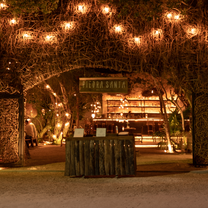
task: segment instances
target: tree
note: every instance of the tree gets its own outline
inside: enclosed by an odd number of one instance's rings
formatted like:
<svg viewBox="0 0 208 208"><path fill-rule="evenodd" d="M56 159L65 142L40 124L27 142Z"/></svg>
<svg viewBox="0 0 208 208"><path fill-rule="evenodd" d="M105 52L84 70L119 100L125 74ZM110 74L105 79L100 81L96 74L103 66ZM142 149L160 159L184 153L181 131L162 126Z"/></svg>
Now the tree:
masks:
<svg viewBox="0 0 208 208"><path fill-rule="evenodd" d="M28 91L27 96L27 101L33 104L36 109L37 109L38 113L37 117L32 120L36 124L39 134L39 138L43 138L43 135L47 133L50 138L56 141L56 143L60 143L62 138L62 133L65 137L68 131L72 131L73 120L76 120L76 126L79 127L79 120L83 120L82 119L85 113L91 109L90 103L93 103L99 99L100 99L97 94L79 94L79 77L84 75L84 70L80 69L82 70L73 71L62 74L58 77L54 77L39 85ZM89 76L91 74L99 76L99 73L95 73L94 70L89 70L86 72ZM76 98L79 97L79 99Z"/></svg>

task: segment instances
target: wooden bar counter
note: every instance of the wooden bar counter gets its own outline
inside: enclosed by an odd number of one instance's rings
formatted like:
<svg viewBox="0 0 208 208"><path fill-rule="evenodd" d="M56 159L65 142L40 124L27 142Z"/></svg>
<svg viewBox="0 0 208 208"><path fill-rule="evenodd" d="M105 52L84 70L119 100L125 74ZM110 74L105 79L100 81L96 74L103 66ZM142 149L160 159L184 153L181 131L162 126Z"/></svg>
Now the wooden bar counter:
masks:
<svg viewBox="0 0 208 208"><path fill-rule="evenodd" d="M135 141L133 136L108 136L106 137L70 137L66 139L66 151L65 176L69 176L73 177L78 176L122 176L135 175L136 171Z"/></svg>

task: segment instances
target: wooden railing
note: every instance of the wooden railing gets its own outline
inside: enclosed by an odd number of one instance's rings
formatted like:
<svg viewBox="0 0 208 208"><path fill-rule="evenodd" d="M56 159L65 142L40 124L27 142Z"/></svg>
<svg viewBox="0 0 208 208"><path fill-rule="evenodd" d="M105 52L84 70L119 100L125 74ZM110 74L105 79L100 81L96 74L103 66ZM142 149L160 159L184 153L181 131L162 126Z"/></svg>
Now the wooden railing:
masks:
<svg viewBox="0 0 208 208"><path fill-rule="evenodd" d="M104 176L108 175L114 176L135 175L136 169L135 144L134 136L109 136L105 137L94 137L72 138L66 138L66 157L65 176Z"/></svg>

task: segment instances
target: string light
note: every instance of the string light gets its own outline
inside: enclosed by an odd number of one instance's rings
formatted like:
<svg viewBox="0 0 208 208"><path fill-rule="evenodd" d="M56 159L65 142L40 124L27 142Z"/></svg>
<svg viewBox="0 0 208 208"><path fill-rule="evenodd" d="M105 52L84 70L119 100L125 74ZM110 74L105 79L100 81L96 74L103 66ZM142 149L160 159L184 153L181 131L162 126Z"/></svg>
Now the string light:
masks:
<svg viewBox="0 0 208 208"><path fill-rule="evenodd" d="M75 23L72 21L70 22L64 22L63 21L62 26L66 31L69 30L73 29L75 27Z"/></svg>
<svg viewBox="0 0 208 208"><path fill-rule="evenodd" d="M121 33L123 29L122 26L118 25L116 25L115 28L115 32L117 33Z"/></svg>
<svg viewBox="0 0 208 208"><path fill-rule="evenodd" d="M83 4L79 4L77 7L77 12L80 13L84 14L87 13L88 7L87 5Z"/></svg>
<svg viewBox="0 0 208 208"><path fill-rule="evenodd" d="M153 29L152 31L152 35L154 39L158 40L162 38L162 30L160 29L156 29L158 30Z"/></svg>
<svg viewBox="0 0 208 208"><path fill-rule="evenodd" d="M2 3L0 3L0 9L6 9L8 6L6 4Z"/></svg>
<svg viewBox="0 0 208 208"><path fill-rule="evenodd" d="M67 113L64 115L68 117L69 115L69 113Z"/></svg>
<svg viewBox="0 0 208 208"><path fill-rule="evenodd" d="M17 24L17 20L13 18L14 19L12 19L9 21L10 25L14 25Z"/></svg>
<svg viewBox="0 0 208 208"><path fill-rule="evenodd" d="M105 14L109 14L110 12L110 8L108 6L104 6L102 9L102 13Z"/></svg>
<svg viewBox="0 0 208 208"><path fill-rule="evenodd" d="M58 122L57 127L60 128L61 126L60 122L59 124Z"/></svg>
<svg viewBox="0 0 208 208"><path fill-rule="evenodd" d="M51 33L53 34L46 34L43 38L45 43L50 43L50 44L58 42L57 41L57 37L55 33Z"/></svg>
<svg viewBox="0 0 208 208"><path fill-rule="evenodd" d="M68 126L69 124L69 122L65 123L65 126Z"/></svg>
<svg viewBox="0 0 208 208"><path fill-rule="evenodd" d="M167 16L168 19L171 19L172 18L172 14L170 13L168 13Z"/></svg>
<svg viewBox="0 0 208 208"><path fill-rule="evenodd" d="M199 28L195 27L188 26L186 30L187 37L190 38L191 38L199 34L199 30L200 32Z"/></svg>
<svg viewBox="0 0 208 208"><path fill-rule="evenodd" d="M50 89L50 86L48 85L46 85L46 89Z"/></svg>

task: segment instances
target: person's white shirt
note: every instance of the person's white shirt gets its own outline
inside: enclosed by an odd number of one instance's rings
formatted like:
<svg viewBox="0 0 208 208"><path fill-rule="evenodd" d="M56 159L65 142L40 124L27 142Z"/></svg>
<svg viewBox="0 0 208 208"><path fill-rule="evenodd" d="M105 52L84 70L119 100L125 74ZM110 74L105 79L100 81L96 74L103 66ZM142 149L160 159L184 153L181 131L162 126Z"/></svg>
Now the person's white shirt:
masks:
<svg viewBox="0 0 208 208"><path fill-rule="evenodd" d="M35 126L31 121L30 124L32 127L34 135L34 138L37 138L37 131Z"/></svg>
<svg viewBox="0 0 208 208"><path fill-rule="evenodd" d="M25 127L25 129L26 135L34 137L34 133L32 125L31 125L28 123Z"/></svg>

